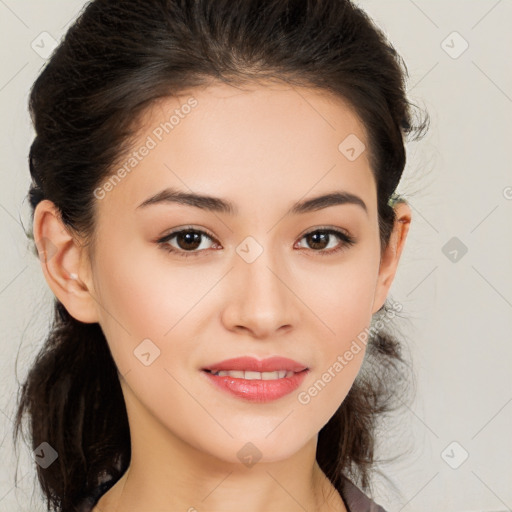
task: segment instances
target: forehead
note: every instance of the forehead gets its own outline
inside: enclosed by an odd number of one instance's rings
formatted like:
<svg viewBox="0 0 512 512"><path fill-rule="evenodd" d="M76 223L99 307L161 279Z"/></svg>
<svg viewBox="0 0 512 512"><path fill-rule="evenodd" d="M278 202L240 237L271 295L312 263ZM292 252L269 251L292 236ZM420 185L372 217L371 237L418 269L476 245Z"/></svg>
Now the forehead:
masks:
<svg viewBox="0 0 512 512"><path fill-rule="evenodd" d="M315 187L317 193L327 188L351 188L359 193L366 189L371 200L374 186L366 151L360 149L368 146L365 129L351 106L341 98L317 89L303 88L276 83L246 85L242 88L217 83L157 100L147 109L139 120L136 135L129 154L123 155L113 172L124 166L127 171L119 184L108 194L109 200L133 209L147 196L167 186L218 196L236 196L243 189L265 201L288 201L287 196L296 200ZM361 153L356 159L346 158L346 140Z"/></svg>

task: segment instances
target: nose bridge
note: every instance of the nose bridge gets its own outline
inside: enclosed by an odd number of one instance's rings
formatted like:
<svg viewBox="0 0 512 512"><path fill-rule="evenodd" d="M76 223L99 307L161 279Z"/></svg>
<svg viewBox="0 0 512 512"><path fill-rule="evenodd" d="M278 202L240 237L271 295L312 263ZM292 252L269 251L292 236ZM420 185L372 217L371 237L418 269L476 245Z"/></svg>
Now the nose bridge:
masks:
<svg viewBox="0 0 512 512"><path fill-rule="evenodd" d="M236 292L233 296L228 307L230 313L227 317L232 326L242 326L256 332L270 331L275 330L284 325L293 324L295 320L293 295L286 285L290 278L284 270L287 266L282 264L283 255L279 254L275 248L270 248L271 236L266 236L264 241L260 242L255 237L249 236L240 243L236 249L233 277L235 281Z"/></svg>
<svg viewBox="0 0 512 512"><path fill-rule="evenodd" d="M251 236L245 239L237 248L238 260L236 264L236 270L242 284L248 288L244 292L249 297L257 298L259 300L266 299L266 302L275 302L281 300L286 300L283 282L286 276L278 276L281 272L280 268L285 268L279 262L282 257L278 254L276 249L271 247L271 237L266 237L263 242L259 242Z"/></svg>

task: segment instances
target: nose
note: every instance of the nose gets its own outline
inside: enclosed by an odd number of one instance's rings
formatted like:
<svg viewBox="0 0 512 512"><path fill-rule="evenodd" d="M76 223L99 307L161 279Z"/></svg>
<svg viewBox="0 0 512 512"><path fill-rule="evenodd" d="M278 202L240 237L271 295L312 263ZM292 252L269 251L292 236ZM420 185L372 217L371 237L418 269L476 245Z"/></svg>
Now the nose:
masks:
<svg viewBox="0 0 512 512"><path fill-rule="evenodd" d="M293 280L290 272L285 270L286 266L278 263L268 250L264 250L262 254L251 264L236 256L234 267L230 273L229 295L225 302L222 314L222 322L227 329L233 331L248 332L254 338L261 339L274 336L278 331L284 333L296 327L298 323L301 303L293 289Z"/></svg>

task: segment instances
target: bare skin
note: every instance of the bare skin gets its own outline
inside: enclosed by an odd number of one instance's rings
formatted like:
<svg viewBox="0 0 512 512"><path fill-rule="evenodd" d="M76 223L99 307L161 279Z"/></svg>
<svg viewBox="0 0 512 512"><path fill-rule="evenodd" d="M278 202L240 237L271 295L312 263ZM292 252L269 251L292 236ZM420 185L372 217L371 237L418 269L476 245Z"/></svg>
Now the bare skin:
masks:
<svg viewBox="0 0 512 512"><path fill-rule="evenodd" d="M242 508L246 512L346 512L344 502L320 469L315 458L318 434L346 397L363 362L365 344L327 385L306 404L298 399L299 393L306 393L369 326L374 313L383 305L392 284L411 221L411 210L405 202L394 206L398 217L388 247L380 251L376 187L365 150L352 162L337 148L350 134L369 147L364 128L346 102L310 89L261 84L244 91L220 84L191 91L198 105L155 145L121 181L96 201L96 242L92 256L62 223L51 201L40 202L34 216L35 241L51 240L56 254L42 262L43 273L53 292L77 320L100 323L119 371L129 421L132 453L129 470L99 501L93 512L177 511L230 512ZM201 369L219 360L246 355L261 359L279 354L305 364L310 370L299 389L271 403L253 403L216 389ZM239 210L234 214L167 202L138 208L141 203L167 187L230 200ZM155 129L190 97L166 98L149 110L140 127L136 148L140 148ZM341 190L359 197L364 205L346 202L303 213L287 213L294 203ZM207 233L193 252L176 238L162 242L164 235L190 227ZM160 353L148 366L133 355L143 340L150 340ZM307 235L323 228L340 230L356 240L353 245L332 234L315 245ZM251 442L262 457L251 467L242 464L237 452ZM235 250L239 247L263 250L250 264ZM247 236L258 243L247 247Z"/></svg>
<svg viewBox="0 0 512 512"><path fill-rule="evenodd" d="M292 507L285 511L295 511L304 510L319 512L348 512L345 504L339 494L325 475L317 465L315 465L313 478L314 482L313 490L314 496L314 500L312 504L302 503L298 506ZM125 510L127 500L124 495L124 490L130 471L129 467L124 474L109 491L102 496L95 507L92 510L92 512L117 512L121 510ZM182 508L182 505L173 505L170 508L161 510L189 510ZM203 507L198 506L197 510L207 510ZM274 510L278 511L279 509L270 508L267 510ZM246 499L243 503L244 507L247 505ZM142 510L154 510L148 508ZM195 512L192 508L189 512ZM226 507L225 510L231 509Z"/></svg>

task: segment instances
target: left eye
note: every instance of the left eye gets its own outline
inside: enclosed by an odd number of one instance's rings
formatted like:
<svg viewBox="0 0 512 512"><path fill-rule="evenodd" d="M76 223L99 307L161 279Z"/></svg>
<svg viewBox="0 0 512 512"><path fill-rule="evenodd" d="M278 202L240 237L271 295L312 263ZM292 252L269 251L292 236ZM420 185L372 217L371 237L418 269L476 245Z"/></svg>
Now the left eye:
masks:
<svg viewBox="0 0 512 512"><path fill-rule="evenodd" d="M204 247L201 239L204 238L214 241L215 239L205 231L189 228L173 232L156 241L167 251L184 257L197 256L209 247ZM312 231L302 236L301 241L305 239L314 252L323 255L327 255L335 253L349 247L355 243L355 239L343 232L330 228L325 228ZM331 242L333 235L342 242L332 246ZM170 242L176 238L177 247ZM212 244L221 247L217 243Z"/></svg>
<svg viewBox="0 0 512 512"><path fill-rule="evenodd" d="M315 248L323 250L316 250L313 252L317 252L322 255L327 255L336 253L355 243L355 239L343 232L333 229L324 229L319 229L310 232L304 235L301 240L306 238L309 246ZM327 244L327 247L324 247L326 240L331 241L334 234L341 242L340 244L334 246L334 249L331 245L330 250L324 250L329 248L330 243Z"/></svg>

